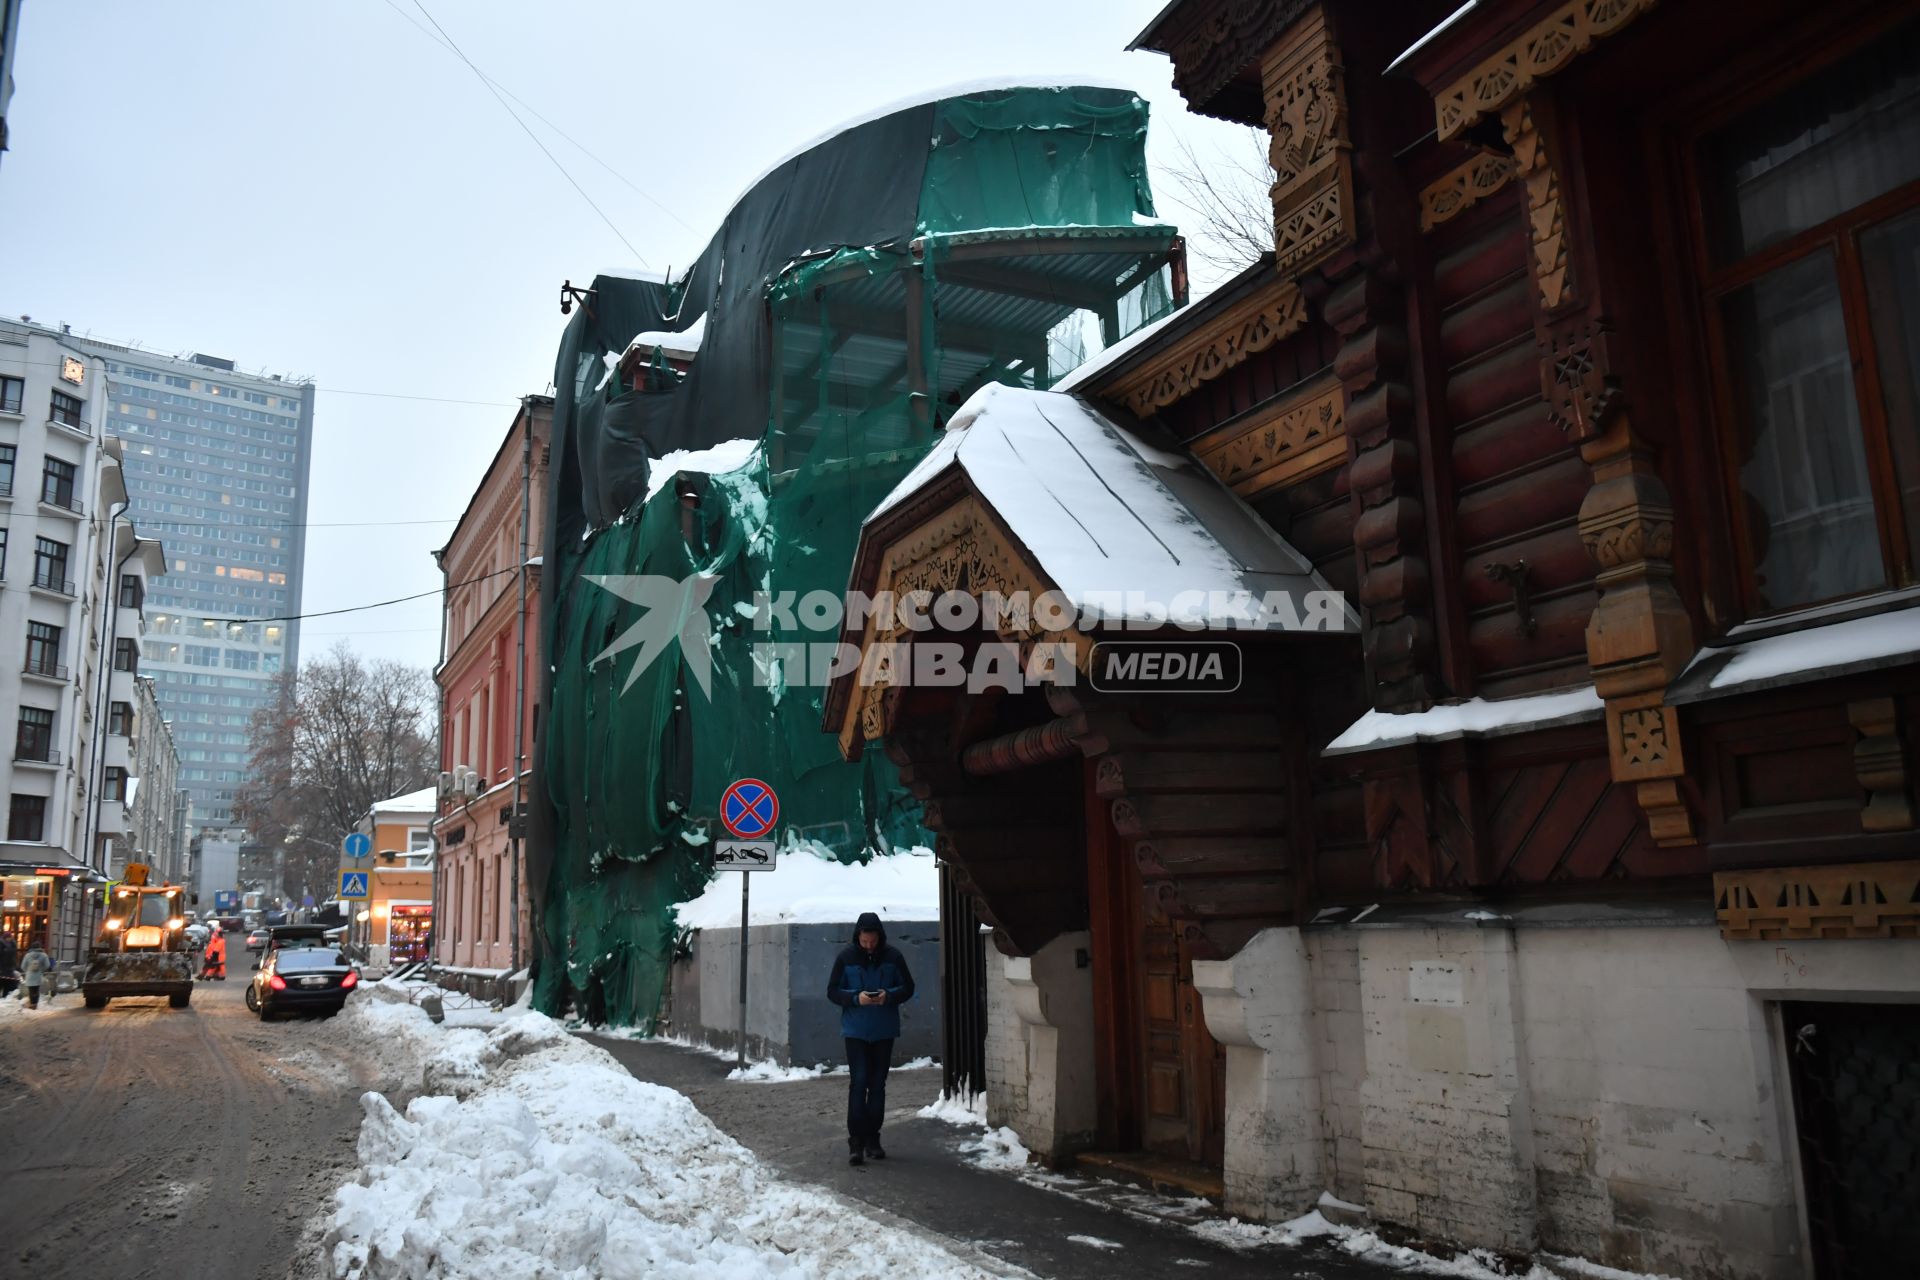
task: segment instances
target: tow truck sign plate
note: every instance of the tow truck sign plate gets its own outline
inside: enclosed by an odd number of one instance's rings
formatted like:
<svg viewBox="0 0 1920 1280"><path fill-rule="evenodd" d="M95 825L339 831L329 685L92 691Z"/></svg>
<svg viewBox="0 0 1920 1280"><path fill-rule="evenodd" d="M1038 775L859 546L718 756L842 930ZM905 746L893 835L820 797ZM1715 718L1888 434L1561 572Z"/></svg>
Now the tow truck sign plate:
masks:
<svg viewBox="0 0 1920 1280"><path fill-rule="evenodd" d="M714 854L714 866L716 870L759 871L775 870L777 859L777 845L771 841L754 841L724 840L716 843Z"/></svg>

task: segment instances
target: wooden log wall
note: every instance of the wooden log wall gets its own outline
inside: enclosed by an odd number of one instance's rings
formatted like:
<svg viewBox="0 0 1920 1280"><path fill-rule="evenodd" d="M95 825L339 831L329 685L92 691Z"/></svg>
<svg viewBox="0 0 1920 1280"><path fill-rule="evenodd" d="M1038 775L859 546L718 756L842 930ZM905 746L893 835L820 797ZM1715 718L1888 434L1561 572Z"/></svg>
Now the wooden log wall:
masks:
<svg viewBox="0 0 1920 1280"><path fill-rule="evenodd" d="M1454 593L1464 614L1471 693L1497 698L1587 682L1585 628L1597 599L1594 562L1579 537L1579 507L1593 481L1578 449L1551 419L1542 395L1527 263L1528 241L1516 186L1511 184L1469 211L1429 232L1444 387L1444 432L1456 495ZM1515 601L1516 576L1526 593L1532 629Z"/></svg>

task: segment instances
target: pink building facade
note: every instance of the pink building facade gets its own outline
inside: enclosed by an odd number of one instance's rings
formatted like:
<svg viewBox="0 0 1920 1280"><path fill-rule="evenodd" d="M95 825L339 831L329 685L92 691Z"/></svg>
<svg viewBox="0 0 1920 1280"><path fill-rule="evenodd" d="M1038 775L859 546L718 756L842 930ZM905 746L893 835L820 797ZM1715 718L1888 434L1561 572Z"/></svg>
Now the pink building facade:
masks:
<svg viewBox="0 0 1920 1280"><path fill-rule="evenodd" d="M520 826L512 821L516 796L522 801L540 722L539 564L537 554L542 526L552 399L528 396L447 544L437 555L445 576L445 649L435 676L440 692L442 770L460 780L471 770L473 782L444 789L434 830L439 851L435 959L443 966L475 980L502 976L528 963L529 917ZM522 556L523 504L524 508L527 554ZM524 636L524 662L515 666Z"/></svg>

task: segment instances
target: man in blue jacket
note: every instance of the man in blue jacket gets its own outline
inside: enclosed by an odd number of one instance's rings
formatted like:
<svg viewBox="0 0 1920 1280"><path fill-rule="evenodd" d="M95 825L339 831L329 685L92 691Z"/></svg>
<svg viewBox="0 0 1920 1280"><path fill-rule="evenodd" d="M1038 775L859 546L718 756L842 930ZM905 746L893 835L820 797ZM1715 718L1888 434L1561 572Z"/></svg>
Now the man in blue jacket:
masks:
<svg viewBox="0 0 1920 1280"><path fill-rule="evenodd" d="M865 912L858 917L854 940L837 955L827 986L827 997L841 1008L841 1029L846 1045L850 1075L848 1114L849 1163L858 1166L867 1158L885 1159L879 1136L884 1117L886 1081L891 1064L892 1049L900 1027L899 1005L913 997L914 982L902 954L888 943L877 913Z"/></svg>

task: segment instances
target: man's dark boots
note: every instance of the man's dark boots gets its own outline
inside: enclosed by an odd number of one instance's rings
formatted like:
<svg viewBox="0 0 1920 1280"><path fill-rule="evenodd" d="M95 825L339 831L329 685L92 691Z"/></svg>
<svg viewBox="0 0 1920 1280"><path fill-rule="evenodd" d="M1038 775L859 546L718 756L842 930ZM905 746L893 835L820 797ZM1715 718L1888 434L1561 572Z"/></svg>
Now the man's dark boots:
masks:
<svg viewBox="0 0 1920 1280"><path fill-rule="evenodd" d="M886 1153L876 1138L865 1143L865 1158L873 1160L882 1160L886 1159Z"/></svg>
<svg viewBox="0 0 1920 1280"><path fill-rule="evenodd" d="M860 1166L864 1164L864 1159L862 1143L856 1139L849 1139L849 1165Z"/></svg>

